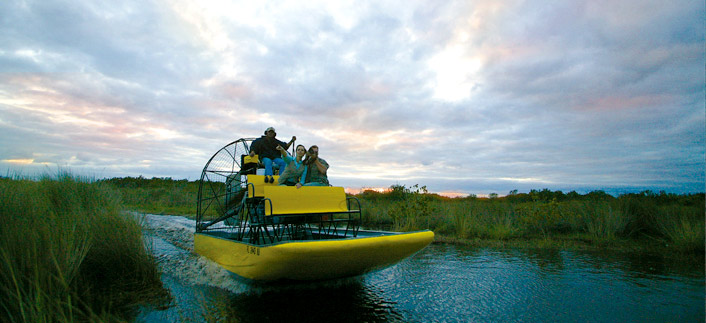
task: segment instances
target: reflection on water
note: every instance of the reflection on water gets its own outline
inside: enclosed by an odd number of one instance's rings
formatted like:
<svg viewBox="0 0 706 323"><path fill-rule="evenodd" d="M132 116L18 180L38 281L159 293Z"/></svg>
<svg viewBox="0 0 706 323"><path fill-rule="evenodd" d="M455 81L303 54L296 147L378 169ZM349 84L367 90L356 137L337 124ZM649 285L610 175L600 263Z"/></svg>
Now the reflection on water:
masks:
<svg viewBox="0 0 706 323"><path fill-rule="evenodd" d="M174 295L174 306L166 310L145 312L138 317L137 321L146 322L226 321L231 322L404 322L403 316L395 309L395 304L381 297L383 293L372 286L367 286L362 278L340 280L307 284L280 284L263 287L244 285L247 291L235 293L223 289L206 286L187 286L168 275L164 281Z"/></svg>
<svg viewBox="0 0 706 323"><path fill-rule="evenodd" d="M344 283L319 283L312 286L299 285L295 287L288 287L280 290L272 288L262 292L234 295L228 300L230 307L226 313L229 320L244 322L261 322L265 321L280 322L373 322L402 321L402 316L395 310L395 304L381 297L381 292L374 289L376 287L366 285L362 280L348 280Z"/></svg>
<svg viewBox="0 0 706 323"><path fill-rule="evenodd" d="M623 322L704 322L704 262L687 263L668 261L656 256L520 249L499 250L435 244L393 267L358 278L308 284L281 284L258 286L247 285L232 279L225 279L213 268L199 269L198 275L214 275L208 280L188 279L189 275L175 270L179 277L165 275L163 279L175 296L175 306L167 310L144 312L137 321L190 321L219 320L245 322L287 321L348 322L421 322L514 321L533 322L556 321ZM163 257L165 265L174 266L202 260L157 239L155 245L156 253ZM172 260L181 257L183 261Z"/></svg>

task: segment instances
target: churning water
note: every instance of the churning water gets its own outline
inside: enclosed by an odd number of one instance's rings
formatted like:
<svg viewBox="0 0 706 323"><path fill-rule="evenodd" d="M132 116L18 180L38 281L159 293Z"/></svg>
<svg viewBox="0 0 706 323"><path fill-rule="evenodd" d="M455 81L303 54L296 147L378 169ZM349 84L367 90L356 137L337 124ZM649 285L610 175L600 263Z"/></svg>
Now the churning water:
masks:
<svg viewBox="0 0 706 323"><path fill-rule="evenodd" d="M214 321L263 322L267 321L344 322L448 322L499 321L544 322L704 322L704 264L683 264L666 261L658 256L631 256L601 253L515 249L474 248L442 244L433 244L395 266L357 278L307 284L284 284L253 286L242 283L216 264L192 253L194 221L182 217L147 215L154 251L164 272L163 280L174 296L173 306L167 309L144 309L136 320L143 322Z"/></svg>

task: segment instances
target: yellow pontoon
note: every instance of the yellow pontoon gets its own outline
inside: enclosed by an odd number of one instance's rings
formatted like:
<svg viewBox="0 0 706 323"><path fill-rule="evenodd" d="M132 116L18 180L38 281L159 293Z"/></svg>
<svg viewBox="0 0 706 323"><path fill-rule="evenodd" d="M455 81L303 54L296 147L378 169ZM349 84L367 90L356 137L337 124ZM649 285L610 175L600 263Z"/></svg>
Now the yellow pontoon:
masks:
<svg viewBox="0 0 706 323"><path fill-rule="evenodd" d="M211 158L202 172L198 203L197 224L194 243L196 252L216 262L229 271L248 280L259 281L292 280L320 280L354 276L381 269L396 263L422 249L433 240L434 234L429 230L406 233L360 230L361 213L360 204L355 197L347 197L342 187L307 187L279 186L275 183L267 183L262 175L257 175L257 164L248 162L249 144L253 139L241 139L224 147Z"/></svg>

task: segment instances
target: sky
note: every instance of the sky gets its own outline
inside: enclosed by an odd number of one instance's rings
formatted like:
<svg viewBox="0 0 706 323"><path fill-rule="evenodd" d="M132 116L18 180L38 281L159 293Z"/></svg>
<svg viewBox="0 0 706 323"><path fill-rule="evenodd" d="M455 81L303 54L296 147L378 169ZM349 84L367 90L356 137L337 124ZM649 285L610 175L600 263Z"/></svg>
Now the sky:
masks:
<svg viewBox="0 0 706 323"><path fill-rule="evenodd" d="M519 192L540 189L586 192L599 189L614 194L651 190L682 194L705 191L705 142L706 138L704 0L430 1L228 1L144 0L107 1L7 0L0 3L0 175L55 173L60 169L97 178L136 176L198 180L208 159L222 147L239 138L261 136L267 127L274 126L281 141L297 136L297 144L320 146L320 156L330 164L328 175L332 184L354 189L420 185L432 192L455 195Z"/></svg>

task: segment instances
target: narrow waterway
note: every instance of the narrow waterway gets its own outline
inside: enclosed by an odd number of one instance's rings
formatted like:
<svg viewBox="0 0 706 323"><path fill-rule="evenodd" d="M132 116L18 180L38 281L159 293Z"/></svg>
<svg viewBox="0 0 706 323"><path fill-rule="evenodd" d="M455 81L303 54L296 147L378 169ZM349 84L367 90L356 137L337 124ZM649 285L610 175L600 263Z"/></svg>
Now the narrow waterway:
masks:
<svg viewBox="0 0 706 323"><path fill-rule="evenodd" d="M143 309L136 320L142 322L170 322L211 320L249 322L279 321L394 322L467 322L471 321L574 322L704 322L705 300L704 265L669 261L657 256L634 256L600 253L514 249L471 248L442 244L433 244L395 266L357 278L307 284L285 284L253 286L242 283L217 265L192 253L194 221L182 217L147 215L154 251L164 272L163 280L174 296L173 306L166 309Z"/></svg>

